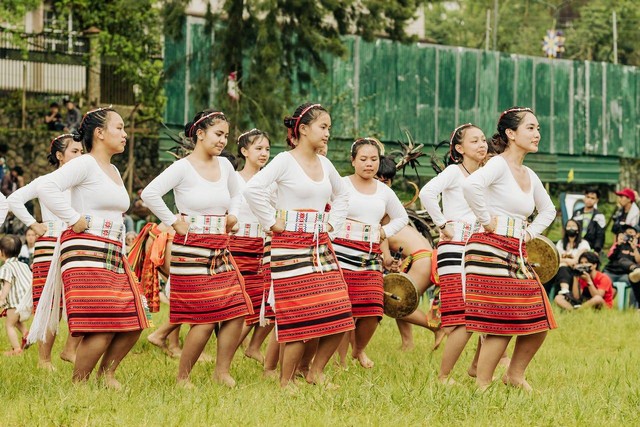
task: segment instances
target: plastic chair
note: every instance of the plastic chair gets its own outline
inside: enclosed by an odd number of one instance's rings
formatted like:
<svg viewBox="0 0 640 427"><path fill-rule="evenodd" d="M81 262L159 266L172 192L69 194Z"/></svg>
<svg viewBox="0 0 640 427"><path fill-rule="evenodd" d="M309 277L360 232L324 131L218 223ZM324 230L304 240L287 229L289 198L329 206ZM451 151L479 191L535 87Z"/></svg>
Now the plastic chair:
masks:
<svg viewBox="0 0 640 427"><path fill-rule="evenodd" d="M614 282L613 285L617 291L616 299L617 297L617 306L619 310L623 310L629 307L630 285L625 282Z"/></svg>

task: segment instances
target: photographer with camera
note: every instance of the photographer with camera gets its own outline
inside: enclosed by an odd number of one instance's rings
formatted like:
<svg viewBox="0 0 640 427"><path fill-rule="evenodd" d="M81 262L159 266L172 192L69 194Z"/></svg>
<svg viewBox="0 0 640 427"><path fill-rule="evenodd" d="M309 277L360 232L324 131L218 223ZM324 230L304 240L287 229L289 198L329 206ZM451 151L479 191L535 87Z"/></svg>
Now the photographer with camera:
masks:
<svg viewBox="0 0 640 427"><path fill-rule="evenodd" d="M637 229L629 225L622 225L621 230L616 236L616 242L611 248L608 255L609 261L604 271L610 278L614 282L625 282L630 284L635 296L636 301L640 300L640 254Z"/></svg>
<svg viewBox="0 0 640 427"><path fill-rule="evenodd" d="M578 264L573 267L575 274L572 285L571 292L556 296L555 301L557 305L563 309L571 311L575 309L587 307L598 308L606 307L611 308L613 304L613 287L611 279L606 275L598 271L600 260L597 254L590 252L585 252L579 258Z"/></svg>

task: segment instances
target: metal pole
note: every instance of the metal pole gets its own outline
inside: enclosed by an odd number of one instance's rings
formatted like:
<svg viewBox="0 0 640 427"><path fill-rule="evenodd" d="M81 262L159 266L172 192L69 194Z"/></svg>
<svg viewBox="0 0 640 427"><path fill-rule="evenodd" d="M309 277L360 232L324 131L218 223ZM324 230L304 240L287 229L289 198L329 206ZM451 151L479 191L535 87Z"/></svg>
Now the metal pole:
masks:
<svg viewBox="0 0 640 427"><path fill-rule="evenodd" d="M486 13L486 21L485 42L485 50L489 50L489 43L491 27L491 10L487 8Z"/></svg>
<svg viewBox="0 0 640 427"><path fill-rule="evenodd" d="M21 129L26 129L26 103L27 81L27 67L26 62L23 66L22 91L21 110Z"/></svg>
<svg viewBox="0 0 640 427"><path fill-rule="evenodd" d="M494 0L494 18L493 39L493 51L497 50L497 36L498 32L499 12L498 14L499 6L499 0Z"/></svg>
<svg viewBox="0 0 640 427"><path fill-rule="evenodd" d="M614 11L612 12L613 36L613 56L614 64L618 64L617 40L617 21L616 12Z"/></svg>

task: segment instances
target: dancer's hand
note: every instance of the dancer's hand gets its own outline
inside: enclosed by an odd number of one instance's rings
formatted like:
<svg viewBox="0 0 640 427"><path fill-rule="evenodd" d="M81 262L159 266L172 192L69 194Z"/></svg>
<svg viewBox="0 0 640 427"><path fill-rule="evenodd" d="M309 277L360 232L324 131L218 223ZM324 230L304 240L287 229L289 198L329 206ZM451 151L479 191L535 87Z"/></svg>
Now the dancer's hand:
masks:
<svg viewBox="0 0 640 427"><path fill-rule="evenodd" d="M228 234L232 234L237 232L239 228L237 217L233 215L227 215L226 222L226 231Z"/></svg>
<svg viewBox="0 0 640 427"><path fill-rule="evenodd" d="M183 236L187 234L188 233L189 225L182 219L178 220L172 224L172 228L175 230L176 234L182 235Z"/></svg>
<svg viewBox="0 0 640 427"><path fill-rule="evenodd" d="M42 223L35 222L35 223L30 226L29 228L31 228L34 232L35 233L37 238L38 238L44 235L47 231L47 226Z"/></svg>
<svg viewBox="0 0 640 427"><path fill-rule="evenodd" d="M496 229L497 225L497 219L494 217L492 217L490 222L488 224L484 224L482 225L484 229L485 232L493 233Z"/></svg>
<svg viewBox="0 0 640 427"><path fill-rule="evenodd" d="M85 231L88 227L88 224L85 216L83 214L78 221L74 224L73 223L72 230L76 233L81 233Z"/></svg>
<svg viewBox="0 0 640 427"><path fill-rule="evenodd" d="M284 219L280 218L277 218L276 221L271 227L270 231L274 233L278 233L283 232L285 228Z"/></svg>
<svg viewBox="0 0 640 427"><path fill-rule="evenodd" d="M385 231L384 232L384 228L381 227L380 230L380 242L384 241L387 237Z"/></svg>
<svg viewBox="0 0 640 427"><path fill-rule="evenodd" d="M440 240L444 241L448 241L452 240L453 236L453 227L449 224L447 223L444 228L440 228Z"/></svg>

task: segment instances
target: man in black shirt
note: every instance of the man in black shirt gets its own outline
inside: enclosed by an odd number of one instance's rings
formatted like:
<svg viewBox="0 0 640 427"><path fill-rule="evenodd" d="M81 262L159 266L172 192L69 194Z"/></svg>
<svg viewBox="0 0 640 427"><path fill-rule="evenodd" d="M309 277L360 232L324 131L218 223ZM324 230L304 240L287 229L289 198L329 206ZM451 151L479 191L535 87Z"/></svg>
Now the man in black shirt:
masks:
<svg viewBox="0 0 640 427"><path fill-rule="evenodd" d="M608 275L613 282L625 282L630 284L636 298L636 301L640 301L640 255L638 237L636 229L628 225L621 226L622 230L616 237L616 242L611 248L608 255L609 261L603 272Z"/></svg>
<svg viewBox="0 0 640 427"><path fill-rule="evenodd" d="M585 207L575 211L572 218L581 224L582 234L582 238L588 242L593 250L599 255L604 245L606 220L604 215L597 210L596 206L599 200L600 194L598 189L594 188L586 188L584 200Z"/></svg>

